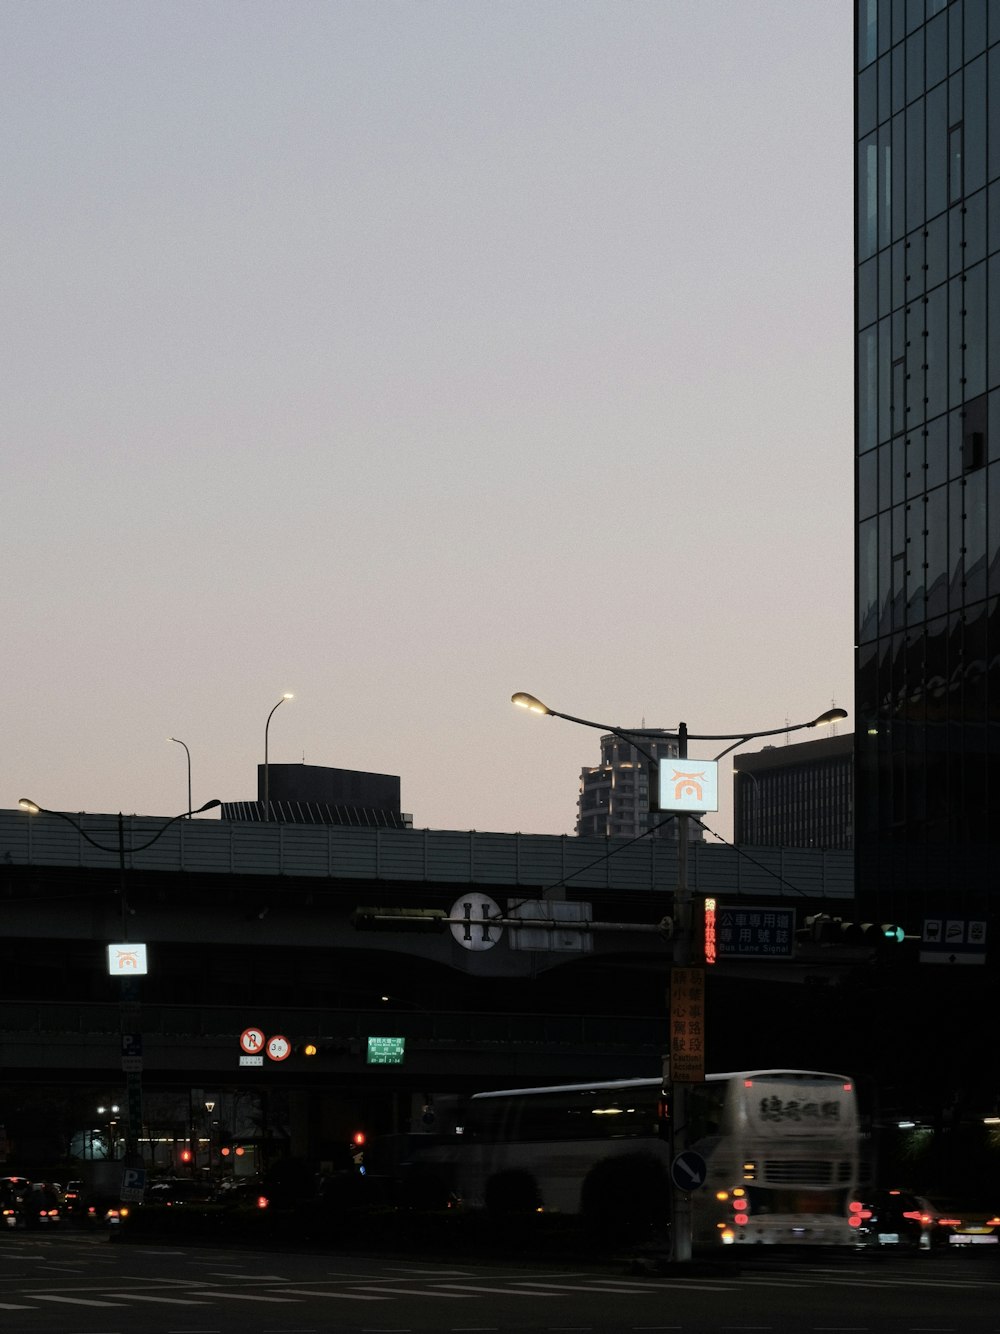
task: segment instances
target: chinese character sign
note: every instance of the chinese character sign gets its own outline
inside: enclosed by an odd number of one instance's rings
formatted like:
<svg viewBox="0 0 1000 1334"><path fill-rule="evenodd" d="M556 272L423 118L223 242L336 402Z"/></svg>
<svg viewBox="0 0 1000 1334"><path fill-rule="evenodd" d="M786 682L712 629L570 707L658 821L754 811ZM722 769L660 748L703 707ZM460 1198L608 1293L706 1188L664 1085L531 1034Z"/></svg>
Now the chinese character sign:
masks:
<svg viewBox="0 0 1000 1334"><path fill-rule="evenodd" d="M795 930L795 914L793 909L748 906L735 908L717 906L714 919L715 933L714 942L718 956L771 957L791 957L794 952Z"/></svg>
<svg viewBox="0 0 1000 1334"><path fill-rule="evenodd" d="M718 811L718 765L716 761L706 761L684 758L680 759L661 759L659 766L659 781L658 808L663 811L703 813Z"/></svg>
<svg viewBox="0 0 1000 1334"><path fill-rule="evenodd" d="M670 985L670 1076L673 1081L684 1083L698 1083L704 1080L705 1027L704 1022L704 968L674 967L671 972Z"/></svg>

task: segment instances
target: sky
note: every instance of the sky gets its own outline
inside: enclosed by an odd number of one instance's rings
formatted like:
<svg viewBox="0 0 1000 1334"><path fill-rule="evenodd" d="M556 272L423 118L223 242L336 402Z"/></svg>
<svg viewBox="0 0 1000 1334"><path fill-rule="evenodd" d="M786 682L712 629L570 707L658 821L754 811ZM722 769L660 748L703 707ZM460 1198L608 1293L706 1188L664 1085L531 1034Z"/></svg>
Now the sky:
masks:
<svg viewBox="0 0 1000 1334"><path fill-rule="evenodd" d="M511 707L510 694L526 689L557 710L606 724L740 734L808 720L835 703L853 711L852 5L834 0L0 0L0 294L4 332L0 395L2 594L2 807L25 795L53 810L175 815L187 807L187 744L194 801L254 799L268 713L286 690L295 694L270 720L269 760L397 774L416 828L572 834L580 769L598 761L598 733ZM715 827L731 833L727 795Z"/></svg>

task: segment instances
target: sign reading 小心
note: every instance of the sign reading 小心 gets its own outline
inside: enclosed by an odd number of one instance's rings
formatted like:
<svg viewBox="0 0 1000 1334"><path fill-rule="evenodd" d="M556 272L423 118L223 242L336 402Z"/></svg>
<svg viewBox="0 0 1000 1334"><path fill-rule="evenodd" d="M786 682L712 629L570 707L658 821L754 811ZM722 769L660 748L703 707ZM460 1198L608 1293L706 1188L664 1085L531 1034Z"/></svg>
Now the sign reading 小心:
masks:
<svg viewBox="0 0 1000 1334"><path fill-rule="evenodd" d="M705 1027L704 987L705 979L704 969L696 967L673 967L670 976L670 1079L682 1083L701 1083L704 1079Z"/></svg>
<svg viewBox="0 0 1000 1334"><path fill-rule="evenodd" d="M367 1046L367 1064L393 1064L402 1063L404 1055L405 1043L405 1037L391 1037L369 1036Z"/></svg>

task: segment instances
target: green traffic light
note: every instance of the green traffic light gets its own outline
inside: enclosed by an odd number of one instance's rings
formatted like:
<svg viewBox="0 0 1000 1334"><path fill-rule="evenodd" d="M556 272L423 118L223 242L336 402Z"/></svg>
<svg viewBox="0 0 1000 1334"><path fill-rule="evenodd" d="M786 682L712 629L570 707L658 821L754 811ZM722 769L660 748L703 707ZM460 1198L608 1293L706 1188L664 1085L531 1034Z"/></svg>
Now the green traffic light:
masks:
<svg viewBox="0 0 1000 1334"><path fill-rule="evenodd" d="M902 926L892 924L883 924L881 929L882 937L895 943L902 943L905 938L905 932Z"/></svg>

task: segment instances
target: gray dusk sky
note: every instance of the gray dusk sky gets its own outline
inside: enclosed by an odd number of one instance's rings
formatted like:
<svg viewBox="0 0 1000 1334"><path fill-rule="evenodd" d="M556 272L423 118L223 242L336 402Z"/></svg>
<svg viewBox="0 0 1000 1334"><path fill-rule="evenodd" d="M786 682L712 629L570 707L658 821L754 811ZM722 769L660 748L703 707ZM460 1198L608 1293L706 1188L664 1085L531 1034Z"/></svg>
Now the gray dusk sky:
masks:
<svg viewBox="0 0 1000 1334"><path fill-rule="evenodd" d="M852 710L852 4L840 0L0 0L2 362L3 754L7 808L23 795L58 809L173 815L186 805L185 741L192 751L194 800L254 798L267 714L284 690L296 692L270 724L270 759L396 773L417 827L572 833L579 768L597 759L598 734L511 708L510 693L525 688L565 712L609 723L728 733L806 720L834 703Z"/></svg>

